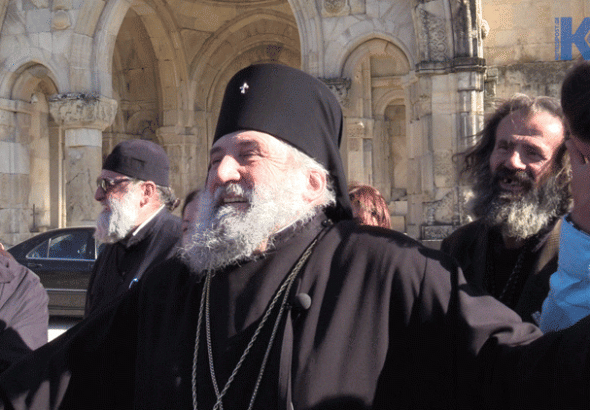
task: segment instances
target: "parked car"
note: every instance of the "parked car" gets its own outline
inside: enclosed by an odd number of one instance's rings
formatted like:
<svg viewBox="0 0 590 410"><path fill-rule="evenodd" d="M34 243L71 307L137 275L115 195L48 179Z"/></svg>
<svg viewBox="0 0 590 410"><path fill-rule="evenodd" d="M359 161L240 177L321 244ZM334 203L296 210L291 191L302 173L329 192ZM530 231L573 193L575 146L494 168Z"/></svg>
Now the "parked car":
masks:
<svg viewBox="0 0 590 410"><path fill-rule="evenodd" d="M87 289L90 276L94 262L102 247L93 237L95 227L80 227L78 228L62 228L41 233L10 248L8 252L13 255L18 262L34 271L39 277L49 296L49 312L51 316L83 316Z"/></svg>

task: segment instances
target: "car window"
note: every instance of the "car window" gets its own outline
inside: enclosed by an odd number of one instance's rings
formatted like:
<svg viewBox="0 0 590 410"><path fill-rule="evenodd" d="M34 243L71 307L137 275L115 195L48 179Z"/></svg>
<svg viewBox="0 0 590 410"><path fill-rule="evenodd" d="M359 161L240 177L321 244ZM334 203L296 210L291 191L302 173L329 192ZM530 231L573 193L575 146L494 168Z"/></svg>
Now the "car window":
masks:
<svg viewBox="0 0 590 410"><path fill-rule="evenodd" d="M90 233L83 231L75 231L77 232L62 233L47 240L37 246L27 254L27 258L31 259L44 258L67 259L94 259L87 245L89 241Z"/></svg>
<svg viewBox="0 0 590 410"><path fill-rule="evenodd" d="M47 253L49 241L48 239L37 246L26 255L27 258L30 259L47 258Z"/></svg>

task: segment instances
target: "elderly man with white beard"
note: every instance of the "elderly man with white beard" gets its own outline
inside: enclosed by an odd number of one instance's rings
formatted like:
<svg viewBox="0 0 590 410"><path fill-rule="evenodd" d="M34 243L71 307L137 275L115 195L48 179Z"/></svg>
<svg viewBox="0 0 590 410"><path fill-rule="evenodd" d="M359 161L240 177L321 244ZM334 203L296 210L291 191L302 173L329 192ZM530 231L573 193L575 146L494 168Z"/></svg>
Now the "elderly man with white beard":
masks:
<svg viewBox="0 0 590 410"><path fill-rule="evenodd" d="M85 317L108 305L134 285L153 264L174 255L181 232L179 218L169 213L178 203L169 185L169 159L163 148L155 143L145 140L129 140L119 143L105 159L101 173L97 180L95 198L104 208L97 218L95 238L101 242L107 244L101 252L93 268L88 288L85 311Z"/></svg>
<svg viewBox="0 0 590 410"><path fill-rule="evenodd" d="M586 408L590 400L590 320L583 320L566 331L541 337L541 332L498 301L471 289L452 259L392 230L357 224L352 217L347 185L337 145L342 135L342 114L336 98L322 82L299 70L276 64L259 64L240 70L228 83L210 153L210 165L205 187L199 195L192 235L180 255L153 268L120 302L83 322L0 376L0 402L8 409L260 409L297 410Z"/></svg>
<svg viewBox="0 0 590 410"><path fill-rule="evenodd" d="M557 268L561 217L568 211L571 196L568 185L570 178L569 166L566 158L564 117L558 100L550 97L529 97L523 94L517 94L499 106L486 122L476 145L465 153L464 175L469 177L468 183L473 185L474 197L469 205L476 220L460 227L442 242L441 249L456 259L470 284L489 293L518 313L526 321L538 324L543 302L549 291L549 277Z"/></svg>

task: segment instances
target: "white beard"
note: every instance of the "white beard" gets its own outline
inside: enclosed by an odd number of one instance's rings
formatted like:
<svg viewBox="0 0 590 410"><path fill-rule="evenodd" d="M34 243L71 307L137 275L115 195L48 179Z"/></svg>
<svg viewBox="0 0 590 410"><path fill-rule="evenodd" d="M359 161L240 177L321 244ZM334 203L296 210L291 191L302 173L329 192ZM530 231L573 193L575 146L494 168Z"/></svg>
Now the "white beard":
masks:
<svg viewBox="0 0 590 410"><path fill-rule="evenodd" d="M111 198L106 200L109 210L105 209L99 214L96 223L96 230L94 236L98 241L105 243L114 243L126 237L135 227L139 212L135 192L131 191L122 197L121 201Z"/></svg>
<svg viewBox="0 0 590 410"><path fill-rule="evenodd" d="M216 190L214 199L206 190L199 195L196 214L187 234L189 238L183 242L183 247L180 251L181 256L193 272L197 274L210 270L221 269L236 262L251 260L257 257L257 253L263 246L267 249L272 246L273 235L292 224L302 224L310 220L315 213L315 208L303 199L302 194L305 188L302 179L296 182L294 177L274 186L257 187L255 191L245 190L238 184L230 184ZM232 194L242 196L248 200L249 208L243 211L232 205L219 205L219 197L225 194Z"/></svg>

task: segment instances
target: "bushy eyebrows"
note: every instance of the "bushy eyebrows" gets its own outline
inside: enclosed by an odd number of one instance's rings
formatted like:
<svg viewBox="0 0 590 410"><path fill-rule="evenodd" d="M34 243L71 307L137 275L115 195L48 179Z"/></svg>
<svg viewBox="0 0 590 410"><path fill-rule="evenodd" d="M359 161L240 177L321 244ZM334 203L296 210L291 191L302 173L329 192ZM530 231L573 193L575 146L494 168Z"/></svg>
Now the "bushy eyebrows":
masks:
<svg viewBox="0 0 590 410"><path fill-rule="evenodd" d="M254 140L240 140L242 141L237 141L235 144L239 150L252 149L260 149L261 146L259 142ZM217 154L225 152L224 148L218 146L216 147L212 147L209 153L210 158Z"/></svg>

